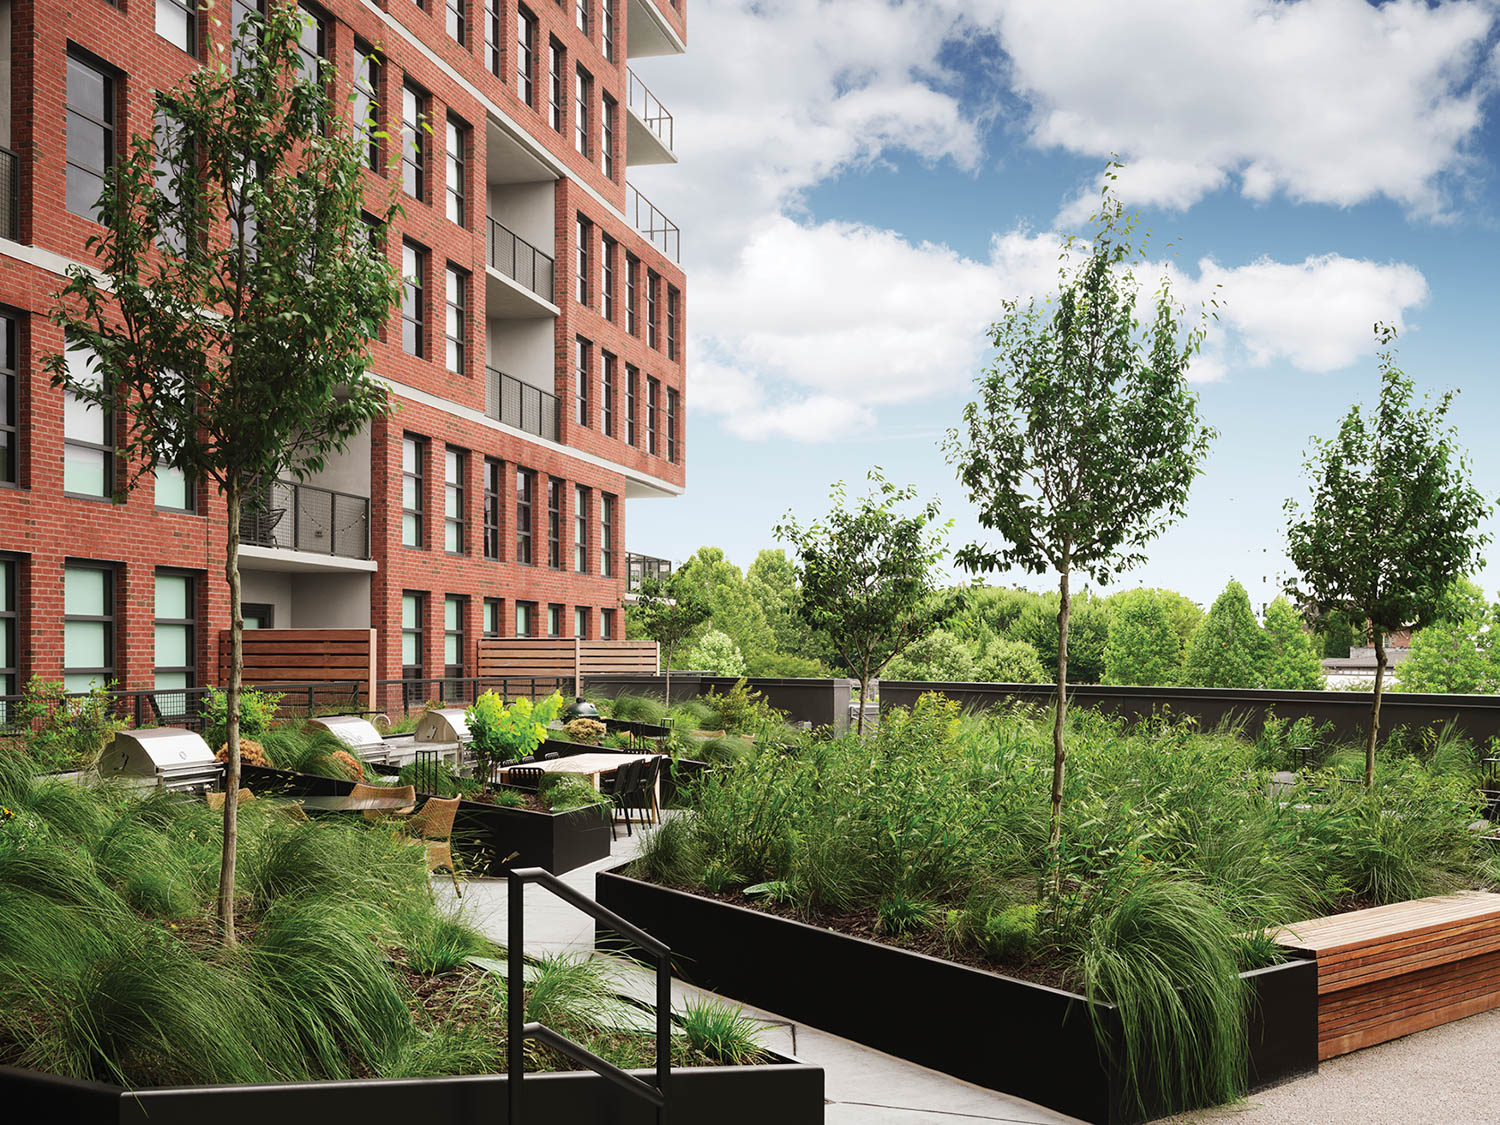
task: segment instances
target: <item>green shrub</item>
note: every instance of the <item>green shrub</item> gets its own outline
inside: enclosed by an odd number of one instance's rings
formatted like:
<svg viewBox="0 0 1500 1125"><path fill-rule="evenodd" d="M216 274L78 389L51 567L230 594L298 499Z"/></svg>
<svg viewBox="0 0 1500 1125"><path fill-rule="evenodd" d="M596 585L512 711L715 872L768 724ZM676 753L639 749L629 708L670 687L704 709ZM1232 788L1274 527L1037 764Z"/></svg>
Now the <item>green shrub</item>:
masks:
<svg viewBox="0 0 1500 1125"><path fill-rule="evenodd" d="M710 729L722 729L730 733L756 735L768 728L781 727L786 721L787 715L768 704L763 693L749 688L747 680L741 676L726 694L712 691L702 698L705 705L712 712L712 717L705 720Z"/></svg>
<svg viewBox="0 0 1500 1125"><path fill-rule="evenodd" d="M481 768L481 776L488 778L493 766L533 754L545 739L548 725L557 717L563 706L563 699L560 692L555 691L540 703L535 704L525 696L507 706L494 691L486 691L466 712L466 718L472 737L469 749Z"/></svg>
<svg viewBox="0 0 1500 1125"><path fill-rule="evenodd" d="M280 693L263 692L248 686L241 689L239 734L243 738L253 738L260 742L262 736L271 730L276 718L277 707L284 696ZM228 696L220 689L211 689L199 708L203 723L202 736L212 750L227 742Z"/></svg>
<svg viewBox="0 0 1500 1125"><path fill-rule="evenodd" d="M622 693L612 700L609 715L616 720L639 722L656 725L660 724L666 713L666 708L662 702L656 698Z"/></svg>
<svg viewBox="0 0 1500 1125"><path fill-rule="evenodd" d="M740 1008L711 999L695 998L686 1003L677 1018L690 1047L715 1065L732 1066L750 1065L770 1058L762 1046L763 1026Z"/></svg>
<svg viewBox="0 0 1500 1125"><path fill-rule="evenodd" d="M100 753L126 722L114 715L112 701L104 687L96 684L85 695L69 697L61 681L47 681L34 676L27 683L20 701L12 705L10 721L22 735L23 744L38 766L45 770L87 768L96 762Z"/></svg>
<svg viewBox="0 0 1500 1125"><path fill-rule="evenodd" d="M537 794L550 811L561 812L588 807L598 807L602 812L610 806L610 799L596 790L590 780L581 776L563 773L543 773Z"/></svg>

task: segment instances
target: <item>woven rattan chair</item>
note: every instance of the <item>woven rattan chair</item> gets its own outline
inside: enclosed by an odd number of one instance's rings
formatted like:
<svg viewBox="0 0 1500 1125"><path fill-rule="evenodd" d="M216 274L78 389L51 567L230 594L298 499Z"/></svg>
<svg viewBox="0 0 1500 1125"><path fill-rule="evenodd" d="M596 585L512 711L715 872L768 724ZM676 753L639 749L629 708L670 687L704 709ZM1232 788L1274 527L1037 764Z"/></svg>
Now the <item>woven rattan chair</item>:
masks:
<svg viewBox="0 0 1500 1125"><path fill-rule="evenodd" d="M451 838L455 817L460 801L459 797L444 799L434 797L428 799L419 811L405 822L405 830L420 843L425 846L428 872L444 867L449 871L457 895L461 898L462 893L456 874L456 867L451 849Z"/></svg>
<svg viewBox="0 0 1500 1125"><path fill-rule="evenodd" d="M222 811L226 797L226 793L221 791L206 793L207 804L211 810ZM238 793L238 803L242 804L256 799L254 793L246 788L239 788Z"/></svg>
<svg viewBox="0 0 1500 1125"><path fill-rule="evenodd" d="M365 819L371 821L379 821L390 815L406 816L412 813L415 807L416 793L414 785L398 786L383 786L356 782L348 797L358 799L403 798L409 802L407 806L393 810L381 810L369 809L362 811Z"/></svg>

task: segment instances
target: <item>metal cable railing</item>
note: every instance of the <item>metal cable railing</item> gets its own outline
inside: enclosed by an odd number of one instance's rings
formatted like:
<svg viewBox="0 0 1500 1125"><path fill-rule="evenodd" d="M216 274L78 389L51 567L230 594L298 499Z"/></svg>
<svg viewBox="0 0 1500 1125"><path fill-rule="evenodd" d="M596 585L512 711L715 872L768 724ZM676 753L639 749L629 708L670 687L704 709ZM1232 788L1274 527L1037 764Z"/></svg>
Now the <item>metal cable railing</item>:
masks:
<svg viewBox="0 0 1500 1125"><path fill-rule="evenodd" d="M630 110L662 143L671 152L674 148L674 118L649 88L640 80L632 69L627 68L627 105Z"/></svg>
<svg viewBox="0 0 1500 1125"><path fill-rule="evenodd" d="M558 400L556 396L494 368L486 367L486 414L492 419L555 442L560 440Z"/></svg>
<svg viewBox="0 0 1500 1125"><path fill-rule="evenodd" d="M554 259L514 233L493 218L488 218L487 264L549 302L555 302L554 283Z"/></svg>
<svg viewBox="0 0 1500 1125"><path fill-rule="evenodd" d="M627 214L635 228L660 250L674 261L680 261L680 229L632 185L627 182Z"/></svg>

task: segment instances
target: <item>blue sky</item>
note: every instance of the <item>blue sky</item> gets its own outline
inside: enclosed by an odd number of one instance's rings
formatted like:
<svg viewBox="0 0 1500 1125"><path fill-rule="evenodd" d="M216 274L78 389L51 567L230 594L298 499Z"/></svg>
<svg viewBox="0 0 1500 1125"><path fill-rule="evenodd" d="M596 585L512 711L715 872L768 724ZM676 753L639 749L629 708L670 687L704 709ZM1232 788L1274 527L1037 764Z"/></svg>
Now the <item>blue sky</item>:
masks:
<svg viewBox="0 0 1500 1125"><path fill-rule="evenodd" d="M1495 264L1500 258L1498 5L1488 1L1367 3L1363 0L909 0L692 0L688 55L631 64L675 114L679 166L631 169L631 179L681 226L688 281L688 494L674 501L633 501L628 514L629 550L681 559L703 544L719 545L742 567L774 539L771 528L788 508L806 520L825 510L832 481L860 482L870 465L941 500L957 545L984 534L937 446L969 397L973 377L994 357L982 334L1006 297L1045 294L1055 283L1059 235L1080 231L1110 152L1126 161L1119 190L1154 232L1152 257L1194 303L1217 286L1226 310L1193 374L1205 418L1220 431L1183 521L1150 549L1151 561L1118 583L1172 586L1206 605L1232 576L1245 583L1259 609L1285 574L1282 502L1306 491L1300 469L1310 434L1330 434L1351 402L1372 399L1377 383L1371 323L1399 324L1401 362L1423 391L1461 390L1453 416L1483 492L1500 497ZM997 574L987 580L1051 587L1053 578ZM1500 560L1480 577L1492 595L1500 584Z"/></svg>

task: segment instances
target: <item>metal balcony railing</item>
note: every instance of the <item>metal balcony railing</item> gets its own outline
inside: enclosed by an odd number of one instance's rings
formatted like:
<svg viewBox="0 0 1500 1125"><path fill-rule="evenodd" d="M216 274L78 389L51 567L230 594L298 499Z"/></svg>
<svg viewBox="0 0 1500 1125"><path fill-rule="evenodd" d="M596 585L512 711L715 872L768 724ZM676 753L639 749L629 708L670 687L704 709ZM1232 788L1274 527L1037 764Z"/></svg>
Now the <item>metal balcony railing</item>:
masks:
<svg viewBox="0 0 1500 1125"><path fill-rule="evenodd" d="M493 218L488 218L487 264L549 302L555 302L554 283L554 259L524 240Z"/></svg>
<svg viewBox="0 0 1500 1125"><path fill-rule="evenodd" d="M486 367L486 414L492 419L555 442L560 441L558 397L493 368Z"/></svg>
<svg viewBox="0 0 1500 1125"><path fill-rule="evenodd" d="M0 148L0 238L19 240L19 157L9 149Z"/></svg>
<svg viewBox="0 0 1500 1125"><path fill-rule="evenodd" d="M240 522L241 541L247 545L280 548L354 559L370 559L370 501L366 498L290 481L278 480L246 496Z"/></svg>
<svg viewBox="0 0 1500 1125"><path fill-rule="evenodd" d="M635 228L660 250L675 261L680 261L680 229L632 185L627 183L627 214Z"/></svg>
<svg viewBox="0 0 1500 1125"><path fill-rule="evenodd" d="M636 75L632 69L627 68L627 102L629 110L656 136L669 151L674 150L674 124L672 116L665 108L660 101Z"/></svg>
<svg viewBox="0 0 1500 1125"><path fill-rule="evenodd" d="M647 578L655 578L664 582L672 575L673 563L668 559L632 553L626 554L627 577L627 591L636 592Z"/></svg>

